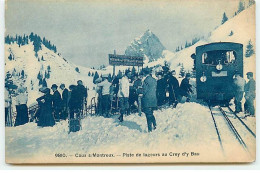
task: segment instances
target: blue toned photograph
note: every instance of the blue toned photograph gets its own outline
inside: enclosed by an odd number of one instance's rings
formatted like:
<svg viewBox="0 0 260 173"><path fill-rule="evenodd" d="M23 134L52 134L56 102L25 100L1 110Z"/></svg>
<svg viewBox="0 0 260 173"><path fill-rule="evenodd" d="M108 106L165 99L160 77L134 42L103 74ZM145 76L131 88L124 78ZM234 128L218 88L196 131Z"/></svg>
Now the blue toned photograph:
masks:
<svg viewBox="0 0 260 173"><path fill-rule="evenodd" d="M256 33L255 0L92 0L5 0L5 75L4 93L5 99L5 156L7 164L100 163L98 164L143 163L250 163L256 160Z"/></svg>

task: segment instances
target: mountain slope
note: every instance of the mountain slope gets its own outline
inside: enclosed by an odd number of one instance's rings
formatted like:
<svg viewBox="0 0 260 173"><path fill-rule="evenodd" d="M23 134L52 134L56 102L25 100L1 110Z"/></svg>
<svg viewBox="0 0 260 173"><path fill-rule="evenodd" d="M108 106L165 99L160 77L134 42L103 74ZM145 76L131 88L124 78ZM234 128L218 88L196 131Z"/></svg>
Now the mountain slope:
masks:
<svg viewBox="0 0 260 173"><path fill-rule="evenodd" d="M35 56L34 48L32 42L28 44L19 47L17 43L11 44L5 44L5 72L12 74L11 80L13 80L14 84L18 86L22 86L27 88L28 92L29 100L29 104L34 103L36 98L42 95L38 90L43 85L39 85L39 75L41 76L40 78L46 80L48 87L55 83L59 86L62 82L68 87L72 84L76 84L76 80L82 80L85 85L89 88L93 88L92 77L88 77L88 72L92 72L96 71L85 67L79 67L65 60L62 56L55 53L49 49L42 45L42 49L38 51L38 57ZM11 61L8 57L12 55L13 59ZM79 73L74 69L77 67L79 68ZM24 71L24 77L20 74ZM47 76L49 72L49 79Z"/></svg>

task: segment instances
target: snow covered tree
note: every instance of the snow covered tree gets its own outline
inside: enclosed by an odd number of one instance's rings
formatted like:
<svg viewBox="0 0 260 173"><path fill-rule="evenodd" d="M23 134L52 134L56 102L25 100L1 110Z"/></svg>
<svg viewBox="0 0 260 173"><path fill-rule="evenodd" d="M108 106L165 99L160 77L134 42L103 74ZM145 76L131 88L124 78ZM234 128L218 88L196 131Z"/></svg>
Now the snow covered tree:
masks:
<svg viewBox="0 0 260 173"><path fill-rule="evenodd" d="M225 12L224 11L221 24L224 24L227 20L228 22L228 17L227 17Z"/></svg>
<svg viewBox="0 0 260 173"><path fill-rule="evenodd" d="M41 60L44 61L44 57L42 55Z"/></svg>
<svg viewBox="0 0 260 173"><path fill-rule="evenodd" d="M40 72L39 72L37 76L37 79L40 80L42 79L42 76Z"/></svg>
<svg viewBox="0 0 260 173"><path fill-rule="evenodd" d="M8 57L8 58L10 61L13 60L13 56L10 54Z"/></svg>
<svg viewBox="0 0 260 173"><path fill-rule="evenodd" d="M234 34L232 30L231 31L229 35L230 36L232 36Z"/></svg>
<svg viewBox="0 0 260 173"><path fill-rule="evenodd" d="M245 5L243 1L241 0L240 0L238 8L237 14L241 12L245 9Z"/></svg>
<svg viewBox="0 0 260 173"><path fill-rule="evenodd" d="M89 70L88 76L91 76L91 74Z"/></svg>
<svg viewBox="0 0 260 173"><path fill-rule="evenodd" d="M39 79L39 81L38 85L41 86L43 81L42 79Z"/></svg>
<svg viewBox="0 0 260 173"><path fill-rule="evenodd" d="M255 4L255 0L249 0L248 5L249 7Z"/></svg>
<svg viewBox="0 0 260 173"><path fill-rule="evenodd" d="M47 87L47 83L45 77L42 81L42 87Z"/></svg>
<svg viewBox="0 0 260 173"><path fill-rule="evenodd" d="M47 67L48 72L52 71L51 70L51 68L49 64Z"/></svg>
<svg viewBox="0 0 260 173"><path fill-rule="evenodd" d="M93 78L93 83L96 84L95 80L96 82L96 78L97 80L99 78L99 74L96 72L98 71L96 71Z"/></svg>
<svg viewBox="0 0 260 173"><path fill-rule="evenodd" d="M245 55L247 58L253 55L254 53L253 45L252 44L251 40L249 40L248 45L247 43Z"/></svg>
<svg viewBox="0 0 260 173"><path fill-rule="evenodd" d="M21 77L24 78L25 74L23 69L21 72Z"/></svg>
<svg viewBox="0 0 260 173"><path fill-rule="evenodd" d="M185 75L185 72L183 64L182 63L180 70L180 74L178 74L182 77L186 76Z"/></svg>

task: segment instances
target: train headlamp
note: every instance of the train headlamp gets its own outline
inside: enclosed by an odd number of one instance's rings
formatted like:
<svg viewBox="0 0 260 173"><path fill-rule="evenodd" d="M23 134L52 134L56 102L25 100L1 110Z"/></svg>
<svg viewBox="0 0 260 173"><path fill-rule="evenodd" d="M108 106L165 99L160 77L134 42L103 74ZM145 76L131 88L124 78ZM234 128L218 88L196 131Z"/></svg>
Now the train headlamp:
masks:
<svg viewBox="0 0 260 173"><path fill-rule="evenodd" d="M203 76L201 76L200 81L202 82L206 82L207 78L204 73L203 71Z"/></svg>
<svg viewBox="0 0 260 173"><path fill-rule="evenodd" d="M220 64L220 60L219 63L216 67L216 69L220 71L220 69L221 71L223 67L221 63Z"/></svg>

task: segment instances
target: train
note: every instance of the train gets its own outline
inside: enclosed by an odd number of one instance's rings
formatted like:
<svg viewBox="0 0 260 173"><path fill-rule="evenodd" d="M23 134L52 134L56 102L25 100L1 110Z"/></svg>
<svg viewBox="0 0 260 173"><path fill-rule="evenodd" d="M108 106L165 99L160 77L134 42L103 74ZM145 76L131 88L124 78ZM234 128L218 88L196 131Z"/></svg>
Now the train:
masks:
<svg viewBox="0 0 260 173"><path fill-rule="evenodd" d="M243 77L243 45L239 43L229 42L218 42L197 46L196 49L196 53L191 56L194 60L194 67L196 74L196 83L197 99L201 99L211 104L215 104L228 105L230 101L234 96L233 81L234 75L237 73Z"/></svg>

